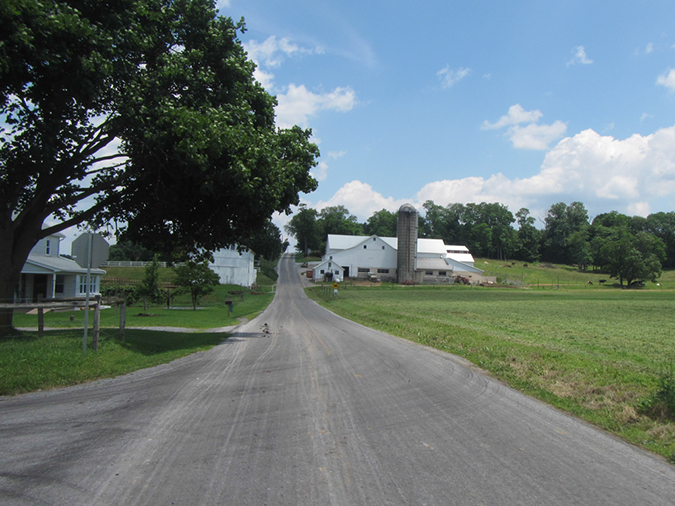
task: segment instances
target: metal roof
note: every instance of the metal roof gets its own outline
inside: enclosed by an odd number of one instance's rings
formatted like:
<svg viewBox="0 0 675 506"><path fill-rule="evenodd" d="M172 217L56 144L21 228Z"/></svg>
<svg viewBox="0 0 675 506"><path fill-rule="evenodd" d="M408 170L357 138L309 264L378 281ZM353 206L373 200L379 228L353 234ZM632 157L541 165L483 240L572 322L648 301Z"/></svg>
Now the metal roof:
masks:
<svg viewBox="0 0 675 506"><path fill-rule="evenodd" d="M31 271L30 265L49 271L56 273L83 274L86 274L87 269L79 266L75 261L62 257L57 257L45 255L29 255L22 269L22 273L36 273L35 271ZM105 274L105 271L97 268L92 268L90 273L101 275Z"/></svg>

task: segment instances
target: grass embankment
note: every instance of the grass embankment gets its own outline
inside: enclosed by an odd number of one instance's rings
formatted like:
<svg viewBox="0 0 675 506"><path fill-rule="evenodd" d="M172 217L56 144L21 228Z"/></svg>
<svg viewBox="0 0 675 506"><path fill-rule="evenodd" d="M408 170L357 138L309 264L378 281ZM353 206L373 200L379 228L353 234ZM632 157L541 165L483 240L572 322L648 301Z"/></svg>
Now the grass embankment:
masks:
<svg viewBox="0 0 675 506"><path fill-rule="evenodd" d="M437 287L384 285L380 287L352 287L340 291L339 299L333 300L319 288L308 289L310 296L336 313L371 327L464 357L513 387L613 432L629 441L664 455L673 461L675 457L675 424L665 418L659 419L644 412L644 405L657 391L660 374L675 360L675 320L672 316L675 292L663 290L575 289L533 289L525 290L473 287Z"/></svg>
<svg viewBox="0 0 675 506"><path fill-rule="evenodd" d="M259 289L253 291L234 285L219 285L200 301L200 309L193 312L189 296L185 295L172 301L172 307L184 307L190 309L167 309L165 305L152 305L145 311L141 302L127 309L125 341L118 340L119 312L115 309L105 309L100 312L101 332L98 352L91 351L92 335L89 331L88 354L82 355L82 346L84 311L49 312L44 315L45 327L55 329L46 331L42 340L34 331L21 331L8 338L0 339L0 395L9 395L59 387L123 374L168 362L195 352L209 349L227 337L228 333L208 333L196 331L182 333L130 329L130 327L178 327L192 329L218 328L237 324L240 318L252 319L262 312L273 299L273 280L258 276ZM14 314L14 326L20 328L37 328L37 314ZM108 273L109 277L143 279L144 268L109 268L109 272L124 269L124 277L117 272ZM224 301L229 299L233 301L233 314L228 316L228 309ZM89 327L93 321L93 314L89 313Z"/></svg>

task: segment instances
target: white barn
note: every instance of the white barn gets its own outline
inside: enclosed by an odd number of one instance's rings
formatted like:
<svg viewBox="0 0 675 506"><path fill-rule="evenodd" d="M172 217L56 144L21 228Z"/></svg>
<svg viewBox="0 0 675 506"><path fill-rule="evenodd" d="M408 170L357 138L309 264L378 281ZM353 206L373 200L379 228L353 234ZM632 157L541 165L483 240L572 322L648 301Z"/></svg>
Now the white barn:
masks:
<svg viewBox="0 0 675 506"><path fill-rule="evenodd" d="M324 279L325 265L329 262L343 269L343 277L366 278L373 274L383 280L397 280L397 255L398 239L393 237L336 235L328 234L326 248L321 264L314 268L314 279ZM464 246L445 245L442 239L418 239L416 243L415 277L418 282L436 282L444 280L449 282L453 277L460 275L474 279L482 277L483 271L474 267L474 260L468 249Z"/></svg>
<svg viewBox="0 0 675 506"><path fill-rule="evenodd" d="M60 242L66 237L62 233L56 233L41 239L32 249L21 271L20 279L15 291L15 302L36 302L39 296L45 299L54 298L86 297L86 275L87 269L81 267L73 260L60 256ZM100 293L100 280L106 271L99 269L91 269L89 293L94 296Z"/></svg>
<svg viewBox="0 0 675 506"><path fill-rule="evenodd" d="M212 270L217 273L221 284L234 284L250 288L256 282L257 274L257 270L255 266L255 255L251 250L238 251L236 246L231 246L228 248L219 250L213 253L213 261L208 265Z"/></svg>

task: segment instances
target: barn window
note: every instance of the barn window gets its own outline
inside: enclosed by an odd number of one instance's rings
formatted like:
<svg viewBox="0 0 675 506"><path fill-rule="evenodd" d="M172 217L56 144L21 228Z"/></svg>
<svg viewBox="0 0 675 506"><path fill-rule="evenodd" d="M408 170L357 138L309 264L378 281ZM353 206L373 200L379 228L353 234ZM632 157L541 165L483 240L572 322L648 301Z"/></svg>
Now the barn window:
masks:
<svg viewBox="0 0 675 506"><path fill-rule="evenodd" d="M358 268L358 272L361 273L366 273L370 272L370 269L368 268Z"/></svg>
<svg viewBox="0 0 675 506"><path fill-rule="evenodd" d="M377 271L378 273L387 274L389 273L389 269L378 269Z"/></svg>
<svg viewBox="0 0 675 506"><path fill-rule="evenodd" d="M45 255L50 255L51 251L50 245L50 241L48 238L46 241Z"/></svg>
<svg viewBox="0 0 675 506"><path fill-rule="evenodd" d="M364 244L363 249L367 249L367 245L365 245Z"/></svg>
<svg viewBox="0 0 675 506"><path fill-rule="evenodd" d="M385 248L385 246L382 246L382 250L386 249Z"/></svg>
<svg viewBox="0 0 675 506"><path fill-rule="evenodd" d="M447 272L445 271L439 271L439 275L442 276L446 276L447 274Z"/></svg>
<svg viewBox="0 0 675 506"><path fill-rule="evenodd" d="M427 271L426 270L425 275L432 275L434 274L433 271Z"/></svg>
<svg viewBox="0 0 675 506"><path fill-rule="evenodd" d="M321 270L320 273L323 274L326 272L323 270Z"/></svg>

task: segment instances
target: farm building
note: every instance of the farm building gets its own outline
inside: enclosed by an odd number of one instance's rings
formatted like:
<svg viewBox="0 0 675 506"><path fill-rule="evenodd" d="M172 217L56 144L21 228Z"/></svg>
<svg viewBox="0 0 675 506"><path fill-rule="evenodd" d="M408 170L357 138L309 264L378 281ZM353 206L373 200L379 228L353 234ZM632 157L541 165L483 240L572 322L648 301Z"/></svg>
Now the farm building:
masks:
<svg viewBox="0 0 675 506"><path fill-rule="evenodd" d="M473 257L465 246L445 245L442 239L421 239L417 237L417 211L408 203L399 208L397 228L397 237L330 235L328 234L325 253L320 264L313 268L314 279L326 279L326 274L336 275L339 269L343 271L340 277L367 278L376 278L389 281L426 283L453 282L457 276L465 277L477 282L482 278L483 271L475 267Z"/></svg>
<svg viewBox="0 0 675 506"><path fill-rule="evenodd" d="M256 282L257 274L257 270L255 266L255 254L249 250L238 251L237 246L231 246L228 248L222 249L213 253L213 261L208 265L212 270L218 274L221 284L234 284L250 288Z"/></svg>
<svg viewBox="0 0 675 506"><path fill-rule="evenodd" d="M20 281L15 291L15 302L36 302L39 296L43 298L61 298L84 297L86 293L86 268L81 267L73 260L60 256L60 243L66 236L58 233L42 239L33 247L21 271ZM98 269L91 269L89 294L100 294L100 280L105 271Z"/></svg>
<svg viewBox="0 0 675 506"><path fill-rule="evenodd" d="M394 281L397 279L398 239L390 237L368 236L347 236L330 234L327 239L326 251L321 263L314 267L314 279L324 279L328 264L332 264L332 272L343 270L342 277L367 278L374 274L378 279ZM417 239L414 266L414 281L419 282L450 282L453 277L459 275L473 279L482 276L483 271L474 267L474 259L466 247L445 245L441 239Z"/></svg>

